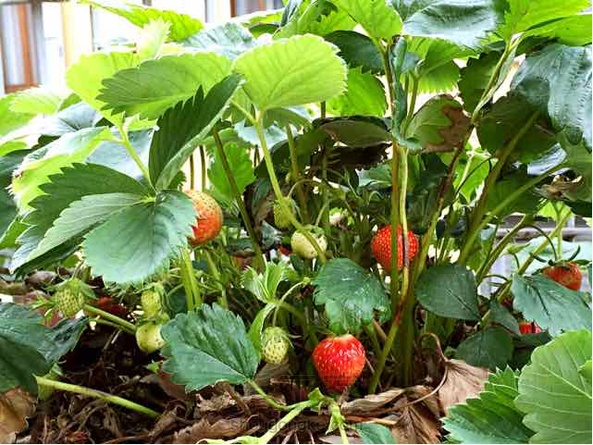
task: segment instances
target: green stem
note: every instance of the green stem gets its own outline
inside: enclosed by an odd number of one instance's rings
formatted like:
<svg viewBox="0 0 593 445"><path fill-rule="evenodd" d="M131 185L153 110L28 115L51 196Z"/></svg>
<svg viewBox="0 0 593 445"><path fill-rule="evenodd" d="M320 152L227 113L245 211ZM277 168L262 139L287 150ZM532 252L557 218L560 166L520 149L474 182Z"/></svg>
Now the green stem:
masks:
<svg viewBox="0 0 593 445"><path fill-rule="evenodd" d="M459 263L464 263L472 251L472 247L480 232L488 223L510 204L513 202L527 191L539 183L553 173L563 167L559 165L551 168L542 174L528 181L510 194L503 200L487 215L482 217L481 219L477 219L478 223L471 225L467 240L464 245L459 258ZM487 192L485 189L483 193Z"/></svg>
<svg viewBox="0 0 593 445"><path fill-rule="evenodd" d="M495 88L500 76L502 68L507 61L508 57L510 57L520 42L520 38L513 42L509 41L506 45L504 50L493 71L489 79L485 89L477 105L472 114L470 123L473 125L477 122L479 114L483 106L489 102L495 92Z"/></svg>
<svg viewBox="0 0 593 445"><path fill-rule="evenodd" d="M116 323L111 322L98 317L96 318L92 318L87 321L92 322L101 325L109 326L123 331L131 335L135 335L135 332L132 331L127 329Z"/></svg>
<svg viewBox="0 0 593 445"><path fill-rule="evenodd" d="M558 221L557 225L553 231L550 234L549 238L546 238L529 256L522 265L519 266L516 275L520 275L524 274L535 258L538 255L543 251L550 241L550 239L562 232L564 225L571 215L571 211L567 211L564 217ZM497 299L499 303L503 301L510 291L512 284L512 280L509 280L500 290ZM484 314L479 324L483 326L487 321L490 315L490 310Z"/></svg>
<svg viewBox="0 0 593 445"><path fill-rule="evenodd" d="M202 302L198 281L197 281L190 254L190 249L184 246L181 250L181 256L179 265L180 269L181 280L183 285L186 296L187 308L188 312L190 312L201 306Z"/></svg>
<svg viewBox="0 0 593 445"><path fill-rule="evenodd" d="M532 218L531 215L524 215L517 225L512 228L497 244L495 248L486 261L485 261L477 274L476 279L477 283L482 283L480 282L484 279L484 275L488 273L494 263L498 258L501 254L504 249L514 238L517 233L530 222Z"/></svg>
<svg viewBox="0 0 593 445"><path fill-rule="evenodd" d="M530 117L509 143L502 149L498 157L498 160L487 176L482 193L477 203L472 212L470 219L470 225L467 232L467 236L459 257L459 263L465 263L473 248L473 245L479 234L481 228L485 226L483 218L486 212L486 208L489 194L499 177L504 167L519 141L532 126L539 116L539 112L535 111Z"/></svg>
<svg viewBox="0 0 593 445"><path fill-rule="evenodd" d="M226 291L222 282L222 278L220 273L210 254L210 253L207 249L203 249L203 253L206 259L210 271L217 282L218 282L221 293L221 295L219 299L219 303L223 308L228 309L228 303L227 298Z"/></svg>
<svg viewBox="0 0 593 445"><path fill-rule="evenodd" d="M53 388L57 390L66 391L100 399L135 411L146 415L153 418L158 418L161 414L153 410L142 405L123 398L99 391L77 385L52 380L42 377L35 376L38 385Z"/></svg>
<svg viewBox="0 0 593 445"><path fill-rule="evenodd" d="M251 240L251 243L254 250L256 263L255 265L257 270L262 270L265 266L265 260L260 246L259 245L257 235L254 229L246 207L236 182L223 146L223 144L217 129L213 128L212 133L217 149L218 154L234 198L242 218L247 232Z"/></svg>
<svg viewBox="0 0 593 445"><path fill-rule="evenodd" d="M309 231L305 229L303 225L298 221L287 204L284 198L275 172L272 158L266 140L262 125L263 114L260 111L254 125L260 142L266 166L274 193L283 212L288 216L291 223L297 231L301 232L305 238L309 241L317 253L319 261L323 264L327 263L327 259L324 252Z"/></svg>
<svg viewBox="0 0 593 445"><path fill-rule="evenodd" d="M393 144L393 152L391 166L392 180L391 203L390 225L391 227L391 247L390 283L391 305L393 313L395 314L400 301L399 294L399 271L397 263L398 254L397 229L400 223L399 200L400 189L399 184L399 179L398 158L399 152L394 139Z"/></svg>
<svg viewBox="0 0 593 445"><path fill-rule="evenodd" d="M310 223L307 204L307 200L302 187L302 183L300 181L301 177L298 162L296 147L290 125L286 125L286 132L290 156L292 175L293 181L295 181L295 185L294 185L297 197L299 201L301 215L305 223Z"/></svg>
<svg viewBox="0 0 593 445"><path fill-rule="evenodd" d="M134 148L131 144L127 131L122 123L117 125L117 127L122 139L119 141L124 147L127 151L131 158L132 158L139 168L146 180L149 185L153 185L152 184L149 171L146 165L142 161Z"/></svg>
<svg viewBox="0 0 593 445"><path fill-rule="evenodd" d="M115 324L123 330L133 335L136 330L136 326L132 323L108 312L98 308L89 304L84 304L83 311L93 315L99 316Z"/></svg>
<svg viewBox="0 0 593 445"><path fill-rule="evenodd" d="M201 185L201 189L203 192L206 188L207 174L207 157L205 147L202 145L199 146L200 158L200 168L201 168L200 172L201 176L200 179Z"/></svg>
<svg viewBox="0 0 593 445"><path fill-rule="evenodd" d="M369 394L373 394L376 390L379 382L380 377L384 369L386 362L388 356L390 352L397 334L399 327L400 322L395 316L393 321L388 332L387 337L375 368L375 371L371 378L369 385Z"/></svg>
<svg viewBox="0 0 593 445"><path fill-rule="evenodd" d="M190 176L190 187L192 190L195 189L195 158L193 154L194 153L192 153L189 158Z"/></svg>
<svg viewBox="0 0 593 445"><path fill-rule="evenodd" d="M349 440L347 436L346 431L343 424L340 423L338 426L340 434L342 440L342 444L349 444Z"/></svg>
<svg viewBox="0 0 593 445"><path fill-rule="evenodd" d="M299 404L293 405L284 405L279 403L274 399L267 394L256 382L252 380L248 380L247 382L267 403L271 406L276 409L283 411L289 411Z"/></svg>
<svg viewBox="0 0 593 445"><path fill-rule="evenodd" d="M410 123L414 115L414 111L416 104L417 97L418 93L419 83L418 79L414 75L412 78L412 89L409 106L408 107L408 112L402 126L402 133L407 136L407 130Z"/></svg>
<svg viewBox="0 0 593 445"><path fill-rule="evenodd" d="M262 444L266 444L276 436L279 432L302 412L306 408L310 407L310 401L306 401L298 404L294 405L294 408L283 417L270 429L262 436L259 439L257 443Z"/></svg>

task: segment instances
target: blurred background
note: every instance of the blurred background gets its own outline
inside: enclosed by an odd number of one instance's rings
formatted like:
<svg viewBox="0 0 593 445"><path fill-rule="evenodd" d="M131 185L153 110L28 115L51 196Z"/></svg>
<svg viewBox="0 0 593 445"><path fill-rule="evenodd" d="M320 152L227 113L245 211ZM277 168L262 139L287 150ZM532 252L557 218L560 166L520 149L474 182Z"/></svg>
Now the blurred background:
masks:
<svg viewBox="0 0 593 445"><path fill-rule="evenodd" d="M111 45L133 41L138 29L124 19L104 11L71 1L9 0L0 0L0 59L2 67L0 71L0 96L34 86L45 86L51 89L60 89L65 87L64 76L66 68L77 60L80 55L104 48ZM223 22L232 17L262 10L277 9L283 7L282 0L128 0L128 3L139 4L173 10L199 18L204 22L212 23Z"/></svg>

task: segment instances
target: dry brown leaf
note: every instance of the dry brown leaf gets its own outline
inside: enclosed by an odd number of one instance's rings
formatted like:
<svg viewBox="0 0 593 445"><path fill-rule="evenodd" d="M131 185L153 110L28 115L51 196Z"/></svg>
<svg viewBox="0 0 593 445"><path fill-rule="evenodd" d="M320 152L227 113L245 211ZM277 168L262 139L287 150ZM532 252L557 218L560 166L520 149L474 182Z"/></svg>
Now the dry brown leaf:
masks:
<svg viewBox="0 0 593 445"><path fill-rule="evenodd" d="M397 443L418 444L440 443L439 422L432 414L423 403L418 404L409 406L402 409L400 416L396 425L392 427L392 431L395 436Z"/></svg>
<svg viewBox="0 0 593 445"><path fill-rule="evenodd" d="M174 434L173 444L194 444L205 439L215 439L232 438L246 433L248 425L248 419L243 417L237 417L239 418L223 419L219 420L211 424L208 420L204 418L190 426L182 429Z"/></svg>
<svg viewBox="0 0 593 445"><path fill-rule="evenodd" d="M237 404L228 393L225 393L220 395L214 396L208 399L204 399L201 395L198 395L199 400L197 408L202 416L203 415L209 412L219 412L229 408L233 407Z"/></svg>
<svg viewBox="0 0 593 445"><path fill-rule="evenodd" d="M456 404L465 402L466 399L477 395L483 388L488 376L488 370L483 368L474 367L461 360L451 359L445 363L447 373L446 380L438 392L441 409L447 416L449 407Z"/></svg>
<svg viewBox="0 0 593 445"><path fill-rule="evenodd" d="M27 392L20 388L14 388L0 395L0 443L13 443L16 437L16 434L26 428L27 423L26 418L35 411L35 399Z"/></svg>
<svg viewBox="0 0 593 445"><path fill-rule="evenodd" d="M399 417L396 424L392 429L398 443L416 443L420 444L429 443L440 443L440 435L439 406L436 394L429 395L432 389L424 386L415 386L408 389L405 396L398 400L398 405L402 406ZM425 397L421 402L413 403L415 400Z"/></svg>
<svg viewBox="0 0 593 445"><path fill-rule="evenodd" d="M404 392L404 389L394 388L379 394L373 394L365 396L364 398L358 399L343 403L340 407L342 414L347 415L364 414L381 408L394 400Z"/></svg>
<svg viewBox="0 0 593 445"><path fill-rule="evenodd" d="M320 442L320 443L333 444L343 444L343 441L340 435L326 435L318 438ZM358 437L350 437L349 435L348 439L350 444L363 444L364 442Z"/></svg>

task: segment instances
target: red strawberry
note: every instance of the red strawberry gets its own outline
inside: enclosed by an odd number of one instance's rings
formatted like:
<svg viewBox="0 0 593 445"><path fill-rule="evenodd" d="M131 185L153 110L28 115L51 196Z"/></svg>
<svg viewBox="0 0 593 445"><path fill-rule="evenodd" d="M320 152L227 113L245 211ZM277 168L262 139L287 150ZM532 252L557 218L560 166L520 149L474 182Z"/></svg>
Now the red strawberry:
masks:
<svg viewBox="0 0 593 445"><path fill-rule="evenodd" d="M354 336L348 334L337 337L329 337L320 342L315 348L312 355L314 365L320 378L328 390L341 392L354 383L360 375L365 365L365 350L363 346Z"/></svg>
<svg viewBox="0 0 593 445"><path fill-rule="evenodd" d="M192 227L193 233L193 237L189 239L193 245L197 245L205 243L216 237L222 228L223 216L222 211L216 200L206 193L193 190L186 190L185 193L189 196L193 203L197 216L197 224Z"/></svg>
<svg viewBox="0 0 593 445"><path fill-rule="evenodd" d="M125 318L128 314L128 310L125 306L121 304L116 302L112 297L106 296L99 299L91 303L96 307L117 316L121 318Z"/></svg>
<svg viewBox="0 0 593 445"><path fill-rule="evenodd" d="M543 274L562 285L563 286L576 291L580 290L582 281L582 274L577 264L572 262L569 262L548 267L543 270Z"/></svg>
<svg viewBox="0 0 593 445"><path fill-rule="evenodd" d="M523 321L519 323L519 330L522 335L531 334L536 334L542 332L540 327L534 322Z"/></svg>
<svg viewBox="0 0 593 445"><path fill-rule="evenodd" d="M371 242L371 250L373 255L386 272L391 272L391 225L380 228L374 237ZM419 244L417 236L412 231L408 230L408 247L407 251L410 262L416 255L418 251ZM403 232L400 225L397 230L397 240L398 254L397 263L398 269L402 269L403 265Z"/></svg>

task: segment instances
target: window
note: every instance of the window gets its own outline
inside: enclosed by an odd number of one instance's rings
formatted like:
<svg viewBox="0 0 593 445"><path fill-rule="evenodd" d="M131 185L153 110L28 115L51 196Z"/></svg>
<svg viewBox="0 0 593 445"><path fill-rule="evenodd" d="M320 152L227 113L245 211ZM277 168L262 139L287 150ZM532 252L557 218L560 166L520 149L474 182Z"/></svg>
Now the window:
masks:
<svg viewBox="0 0 593 445"><path fill-rule="evenodd" d="M281 0L231 0L231 16L237 16L265 10L282 8L283 4Z"/></svg>

